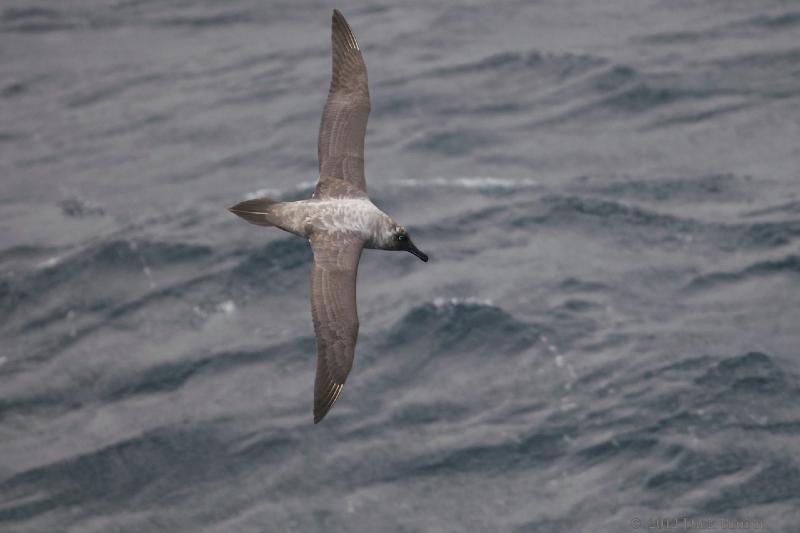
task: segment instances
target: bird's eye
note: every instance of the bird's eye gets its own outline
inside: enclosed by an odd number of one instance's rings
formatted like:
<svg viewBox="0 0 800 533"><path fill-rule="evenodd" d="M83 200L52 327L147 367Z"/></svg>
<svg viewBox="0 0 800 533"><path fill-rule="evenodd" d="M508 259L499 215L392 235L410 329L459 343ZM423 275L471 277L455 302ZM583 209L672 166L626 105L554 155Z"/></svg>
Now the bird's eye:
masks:
<svg viewBox="0 0 800 533"><path fill-rule="evenodd" d="M396 237L398 241L404 241L408 238L405 235L401 234Z"/></svg>

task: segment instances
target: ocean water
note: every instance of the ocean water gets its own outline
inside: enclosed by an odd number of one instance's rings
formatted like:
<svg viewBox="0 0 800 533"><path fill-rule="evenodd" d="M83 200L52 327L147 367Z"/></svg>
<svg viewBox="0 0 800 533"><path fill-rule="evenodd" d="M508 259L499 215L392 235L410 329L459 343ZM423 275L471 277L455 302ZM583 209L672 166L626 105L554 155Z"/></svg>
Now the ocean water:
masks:
<svg viewBox="0 0 800 533"><path fill-rule="evenodd" d="M800 514L800 3L775 0L544 0L532 2L353 2L6 0L0 6L0 526L2 532L148 532L377 531L618 532L698 524L798 531ZM319 426L311 423L314 351L307 282L311 254L306 242L279 231L247 225L225 209L248 196L309 197L316 178L316 136L329 78L329 20L332 7L341 8L361 41L371 81L372 107L366 146L368 184L374 201L407 227L430 263L406 254L366 251L357 283L361 330L354 368L336 406Z"/></svg>

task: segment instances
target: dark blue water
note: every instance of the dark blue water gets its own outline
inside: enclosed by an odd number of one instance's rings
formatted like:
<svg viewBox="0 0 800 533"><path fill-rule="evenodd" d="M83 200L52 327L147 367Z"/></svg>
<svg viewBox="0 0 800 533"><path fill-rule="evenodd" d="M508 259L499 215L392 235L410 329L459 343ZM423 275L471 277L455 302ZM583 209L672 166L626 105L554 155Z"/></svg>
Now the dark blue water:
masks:
<svg viewBox="0 0 800 533"><path fill-rule="evenodd" d="M0 530L9 532L512 531L516 532L629 531L677 520L749 520L769 531L797 531L800 513L800 3L785 1L556 1L453 4L348 2L339 4L359 37L369 70L373 103L366 148L369 189L376 203L405 225L432 260L425 265L409 254L366 251L359 272L361 331L355 364L341 399L321 425L311 423L314 349L306 283L311 252L300 238L242 223L225 209L251 194L293 199L309 196L316 178L316 134L328 83L330 4L256 1L7 1L0 12Z"/></svg>

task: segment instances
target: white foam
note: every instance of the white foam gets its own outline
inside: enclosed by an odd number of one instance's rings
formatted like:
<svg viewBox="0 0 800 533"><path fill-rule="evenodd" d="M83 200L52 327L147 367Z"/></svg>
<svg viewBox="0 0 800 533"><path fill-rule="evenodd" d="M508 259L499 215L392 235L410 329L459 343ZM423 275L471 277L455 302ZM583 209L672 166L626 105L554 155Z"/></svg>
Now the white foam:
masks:
<svg viewBox="0 0 800 533"><path fill-rule="evenodd" d="M480 299L475 297L461 298L450 298L436 297L432 302L435 307L440 308L447 306L466 305L493 306L493 301L490 299Z"/></svg>
<svg viewBox="0 0 800 533"><path fill-rule="evenodd" d="M315 187L317 182L315 181L301 181L294 186L288 189L268 188L262 188L250 193L246 193L244 196L244 200L249 200L264 197L269 197L275 199L279 199L285 195L290 193L294 193Z"/></svg>
<svg viewBox="0 0 800 533"><path fill-rule="evenodd" d="M39 263L35 266L36 269L40 269L49 268L54 266L61 262L61 257L54 256L43 261Z"/></svg>
<svg viewBox="0 0 800 533"><path fill-rule="evenodd" d="M417 178L394 180L386 182L387 184L404 187L419 188L429 187L433 186L438 187L447 187L471 189L490 188L498 188L513 189L523 187L529 187L538 185L538 181L528 178L501 178L490 176L474 176L448 177L439 176L430 178Z"/></svg>
<svg viewBox="0 0 800 533"><path fill-rule="evenodd" d="M232 300L228 300L218 304L217 309L222 312L228 315L233 314L236 310L236 305Z"/></svg>
<svg viewBox="0 0 800 533"><path fill-rule="evenodd" d="M537 186L539 182L530 178L503 178L491 176L463 176L451 177L438 176L427 178L413 178L381 181L375 182L374 187L389 186L411 188L425 188L436 187L470 189L513 189ZM244 195L244 200L249 200L264 197L279 199L286 195L315 188L317 181L303 181L288 189L270 188L262 188Z"/></svg>
<svg viewBox="0 0 800 533"><path fill-rule="evenodd" d="M143 268L143 272L147 278L151 289L155 289L157 286L151 270L145 263L144 265L144 260L142 258Z"/></svg>

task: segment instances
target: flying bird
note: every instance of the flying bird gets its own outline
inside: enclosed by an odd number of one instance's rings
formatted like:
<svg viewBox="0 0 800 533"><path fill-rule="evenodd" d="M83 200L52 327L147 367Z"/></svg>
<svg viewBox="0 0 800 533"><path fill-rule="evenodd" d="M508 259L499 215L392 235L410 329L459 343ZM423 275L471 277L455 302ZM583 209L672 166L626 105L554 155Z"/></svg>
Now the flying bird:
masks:
<svg viewBox="0 0 800 533"><path fill-rule="evenodd" d="M366 67L356 37L342 14L334 9L332 17L332 73L329 94L323 111L318 140L319 180L311 199L292 202L281 202L266 198L250 199L236 205L229 210L252 224L279 228L308 240L313 251L314 260L310 275L311 310L316 339L317 365L314 389L314 423L318 423L329 411L339 397L352 366L359 327L356 303L356 281L358 264L363 249L408 251L427 263L429 257L414 245L407 230L373 204L368 197L364 172L364 140L370 104Z"/></svg>

